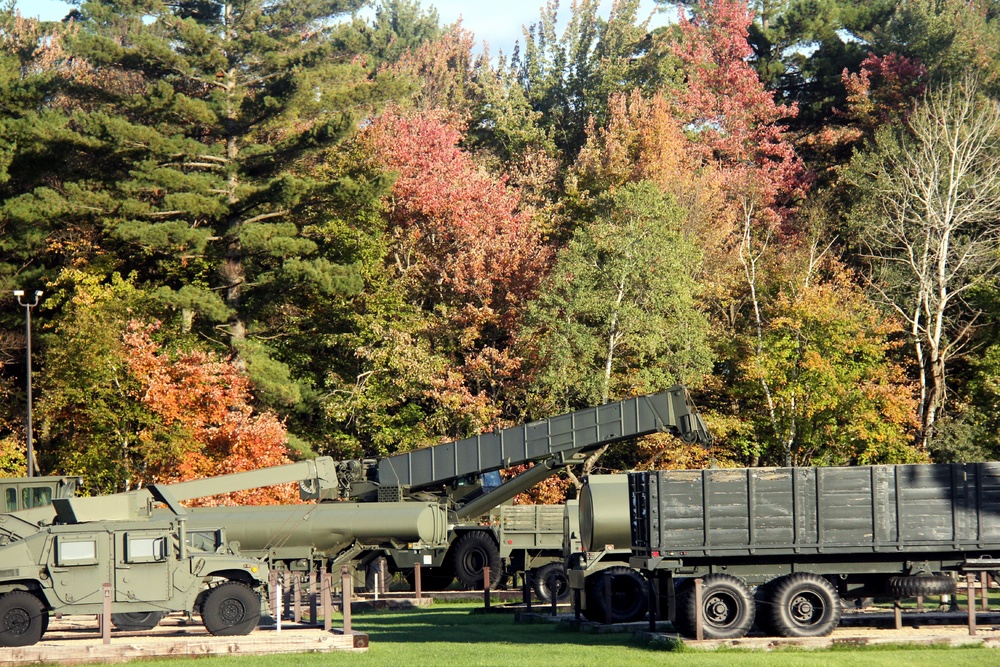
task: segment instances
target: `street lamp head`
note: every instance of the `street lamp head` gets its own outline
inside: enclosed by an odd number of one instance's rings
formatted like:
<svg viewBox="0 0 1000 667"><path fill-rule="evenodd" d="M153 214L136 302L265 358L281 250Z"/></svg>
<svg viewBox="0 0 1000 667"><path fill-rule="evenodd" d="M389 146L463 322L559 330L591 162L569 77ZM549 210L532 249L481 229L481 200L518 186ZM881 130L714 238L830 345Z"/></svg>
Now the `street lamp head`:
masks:
<svg viewBox="0 0 1000 667"><path fill-rule="evenodd" d="M24 290L14 290L13 293L16 297L21 297L25 294Z"/></svg>
<svg viewBox="0 0 1000 667"><path fill-rule="evenodd" d="M34 293L34 294L36 298L41 296L43 295L43 291L41 290L36 290Z"/></svg>

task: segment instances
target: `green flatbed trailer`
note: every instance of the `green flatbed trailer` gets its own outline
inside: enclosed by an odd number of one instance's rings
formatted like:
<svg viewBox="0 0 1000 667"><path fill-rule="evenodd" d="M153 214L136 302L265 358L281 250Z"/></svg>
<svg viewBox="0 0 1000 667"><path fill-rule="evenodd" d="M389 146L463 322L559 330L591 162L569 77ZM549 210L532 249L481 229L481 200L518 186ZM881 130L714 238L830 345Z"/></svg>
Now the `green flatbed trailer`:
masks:
<svg viewBox="0 0 1000 667"><path fill-rule="evenodd" d="M629 473L631 566L648 577L648 604L685 633L693 633L698 614L704 622L705 637L728 638L743 636L754 623L770 634L795 637L826 636L840 623L841 599L885 594L894 597L954 593L956 574L1000 570L1000 463L687 470ZM701 607L697 607L693 579L702 580Z"/></svg>

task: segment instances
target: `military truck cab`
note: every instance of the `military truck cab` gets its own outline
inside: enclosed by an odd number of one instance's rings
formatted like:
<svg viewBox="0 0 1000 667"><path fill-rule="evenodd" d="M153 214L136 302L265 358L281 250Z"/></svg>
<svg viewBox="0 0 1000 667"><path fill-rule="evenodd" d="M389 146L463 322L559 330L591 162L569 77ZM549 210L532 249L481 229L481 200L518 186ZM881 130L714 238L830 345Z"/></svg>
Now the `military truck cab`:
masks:
<svg viewBox="0 0 1000 667"><path fill-rule="evenodd" d="M82 478L74 476L43 476L41 477L13 478L0 479L0 493L3 499L2 513L10 513L50 505L55 498L69 498L75 495L82 482Z"/></svg>

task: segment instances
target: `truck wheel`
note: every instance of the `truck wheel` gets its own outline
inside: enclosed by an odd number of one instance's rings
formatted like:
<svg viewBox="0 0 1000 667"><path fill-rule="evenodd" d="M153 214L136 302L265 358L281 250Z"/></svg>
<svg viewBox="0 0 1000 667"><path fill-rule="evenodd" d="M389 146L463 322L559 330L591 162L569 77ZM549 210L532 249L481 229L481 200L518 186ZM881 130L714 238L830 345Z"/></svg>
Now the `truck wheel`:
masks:
<svg viewBox="0 0 1000 667"><path fill-rule="evenodd" d="M608 588L610 587L611 609L611 623L625 623L639 621L645 616L648 606L646 581L636 571L624 566L615 566L606 569L592 576L587 580L586 589L587 604L583 614L592 622L605 623L607 618L606 608Z"/></svg>
<svg viewBox="0 0 1000 667"><path fill-rule="evenodd" d="M483 588L483 571L485 566L490 566L490 580L491 588L497 587L502 575L502 565L498 547L490 535L481 531L472 531L460 537L452 547L453 551L452 561L456 579L464 588L472 590L479 590Z"/></svg>
<svg viewBox="0 0 1000 667"><path fill-rule="evenodd" d="M829 635L839 625L841 614L840 599L833 585L826 579L815 574L802 572L784 576L771 584L771 596L770 621L777 635L785 637L820 637Z"/></svg>
<svg viewBox="0 0 1000 667"><path fill-rule="evenodd" d="M755 621L755 604L748 587L739 579L729 574L713 574L704 577L702 587L702 603L700 611L696 604L694 585L685 589L677 602L677 619L675 624L681 633L690 637L696 636L696 625L697 613L701 614L703 621L703 635L705 639L726 639L744 637Z"/></svg>
<svg viewBox="0 0 1000 667"><path fill-rule="evenodd" d="M557 602L563 602L569 599L570 595L568 577L564 566L557 562L550 562L537 569L534 573L533 579L535 595L544 603L551 603L554 595Z"/></svg>
<svg viewBox="0 0 1000 667"><path fill-rule="evenodd" d="M885 588L887 594L894 598L908 598L922 596L950 595L956 593L956 584L953 578L942 575L898 576L891 577L886 581Z"/></svg>
<svg viewBox="0 0 1000 667"><path fill-rule="evenodd" d="M112 613L111 618L112 624L118 629L122 631L145 631L156 627L166 614L163 612L127 612L123 613Z"/></svg>
<svg viewBox="0 0 1000 667"><path fill-rule="evenodd" d="M34 595L25 591L12 591L0 597L0 646L9 647L29 646L38 642L44 631L45 619L48 613L39 599Z"/></svg>
<svg viewBox="0 0 1000 667"><path fill-rule="evenodd" d="M201 611L202 619L206 628L212 635L221 636L248 635L257 625L260 618L261 601L258 595L247 585L237 582L227 582L210 590L204 601Z"/></svg>

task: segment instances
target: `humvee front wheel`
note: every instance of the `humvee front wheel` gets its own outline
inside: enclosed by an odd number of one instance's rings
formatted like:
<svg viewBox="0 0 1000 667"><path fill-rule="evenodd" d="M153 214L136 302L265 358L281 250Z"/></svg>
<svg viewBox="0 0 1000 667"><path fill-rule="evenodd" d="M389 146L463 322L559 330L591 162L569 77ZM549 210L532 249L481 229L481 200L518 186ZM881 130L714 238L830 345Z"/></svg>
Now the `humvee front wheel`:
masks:
<svg viewBox="0 0 1000 667"><path fill-rule="evenodd" d="M0 597L0 646L9 647L29 646L38 642L44 631L48 613L39 599L30 593L23 591L12 591Z"/></svg>
<svg viewBox="0 0 1000 667"><path fill-rule="evenodd" d="M212 635L221 636L248 635L257 625L260 618L260 598L249 586L238 582L227 582L216 587L208 592L201 607L201 616L205 627Z"/></svg>

